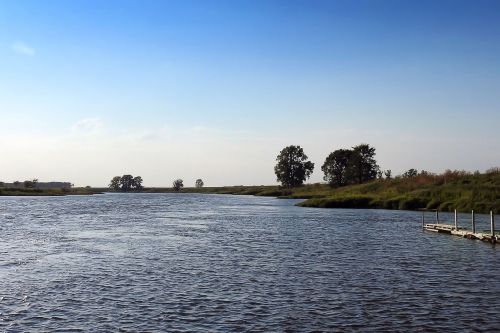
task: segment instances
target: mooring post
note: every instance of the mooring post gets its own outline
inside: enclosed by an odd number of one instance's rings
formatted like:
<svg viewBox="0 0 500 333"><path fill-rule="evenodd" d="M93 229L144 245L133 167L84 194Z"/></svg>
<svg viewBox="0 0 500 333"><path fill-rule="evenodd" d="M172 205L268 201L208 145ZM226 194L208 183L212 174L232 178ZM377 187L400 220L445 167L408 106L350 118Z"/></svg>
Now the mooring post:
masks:
<svg viewBox="0 0 500 333"><path fill-rule="evenodd" d="M457 221L458 223L457 218L457 211L455 208L454 212L454 216L455 228L456 232L458 230Z"/></svg>
<svg viewBox="0 0 500 333"><path fill-rule="evenodd" d="M425 227L425 212L426 211L422 210L422 228L424 231Z"/></svg>
<svg viewBox="0 0 500 333"><path fill-rule="evenodd" d="M493 211L490 211L490 217L491 229L491 233L492 239L495 235L495 227L494 216Z"/></svg>
<svg viewBox="0 0 500 333"><path fill-rule="evenodd" d="M472 233L476 234L474 233L476 233L475 222L475 217L474 210L472 210Z"/></svg>
<svg viewBox="0 0 500 333"><path fill-rule="evenodd" d="M439 224L439 212L436 208L436 223Z"/></svg>

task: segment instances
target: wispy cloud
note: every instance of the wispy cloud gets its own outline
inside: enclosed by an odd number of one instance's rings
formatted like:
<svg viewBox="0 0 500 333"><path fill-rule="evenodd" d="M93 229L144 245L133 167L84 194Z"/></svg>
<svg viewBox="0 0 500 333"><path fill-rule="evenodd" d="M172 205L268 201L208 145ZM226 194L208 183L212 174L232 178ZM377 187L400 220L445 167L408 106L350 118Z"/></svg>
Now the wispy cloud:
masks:
<svg viewBox="0 0 500 333"><path fill-rule="evenodd" d="M74 133L85 134L95 134L99 132L100 132L103 127L103 124L100 118L85 118L83 119L82 119L76 123L71 127L71 131Z"/></svg>
<svg viewBox="0 0 500 333"><path fill-rule="evenodd" d="M34 56L36 52L35 49L23 42L17 41L19 42L15 42L11 47L12 51L18 54L28 56Z"/></svg>

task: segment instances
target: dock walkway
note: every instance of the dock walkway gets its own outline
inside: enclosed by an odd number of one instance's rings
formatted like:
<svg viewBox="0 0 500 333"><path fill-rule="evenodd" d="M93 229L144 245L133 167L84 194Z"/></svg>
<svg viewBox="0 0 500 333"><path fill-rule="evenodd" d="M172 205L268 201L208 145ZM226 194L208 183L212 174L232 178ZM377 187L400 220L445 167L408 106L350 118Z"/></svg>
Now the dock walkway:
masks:
<svg viewBox="0 0 500 333"><path fill-rule="evenodd" d="M422 209L422 226L423 230L441 233L445 233L469 239L475 239L492 243L500 243L500 232L495 229L494 217L493 212L490 212L491 227L490 231L480 232L476 232L475 215L473 210L472 213L472 217L471 221L472 225L472 230L468 230L462 227L458 227L457 215L457 211L455 210L455 224L447 224L439 223L439 212L436 210L431 210L436 212L436 223L425 223L425 212L430 210Z"/></svg>

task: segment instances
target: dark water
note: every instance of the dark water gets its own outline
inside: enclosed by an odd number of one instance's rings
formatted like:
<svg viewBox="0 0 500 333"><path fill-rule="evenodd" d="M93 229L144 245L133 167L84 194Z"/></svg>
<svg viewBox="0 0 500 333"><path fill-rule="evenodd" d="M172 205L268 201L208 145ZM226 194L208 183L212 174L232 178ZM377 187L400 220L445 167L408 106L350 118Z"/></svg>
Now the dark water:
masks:
<svg viewBox="0 0 500 333"><path fill-rule="evenodd" d="M296 201L244 196L148 194L108 195L103 196L50 198L0 198L0 332L105 331L212 332L409 331L500 331L500 248L486 243L420 231L420 215L413 212L370 210L324 210L293 207Z"/></svg>

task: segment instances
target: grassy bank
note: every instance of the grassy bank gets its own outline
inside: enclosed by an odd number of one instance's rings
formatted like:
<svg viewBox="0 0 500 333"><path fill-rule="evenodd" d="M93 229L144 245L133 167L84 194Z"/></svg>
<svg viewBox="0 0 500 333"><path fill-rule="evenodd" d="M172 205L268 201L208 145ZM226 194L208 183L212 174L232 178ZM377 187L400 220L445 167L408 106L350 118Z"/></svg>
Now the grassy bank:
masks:
<svg viewBox="0 0 500 333"><path fill-rule="evenodd" d="M473 209L478 212L487 213L491 209L500 214L500 173L494 172L486 174L471 174L460 172L451 172L441 175L421 175L410 178L402 178L390 180L378 180L365 184L349 186L332 190L329 194L323 197L311 198L299 205L306 207L333 207L403 209L412 210L420 208L438 209L442 211L452 211L456 209L462 212L469 212Z"/></svg>
<svg viewBox="0 0 500 333"><path fill-rule="evenodd" d="M54 196L77 195L89 195L102 193L103 192L96 189L88 188L82 188L60 189L34 189L30 188L26 189L10 188L0 188L0 196Z"/></svg>
<svg viewBox="0 0 500 333"><path fill-rule="evenodd" d="M451 211L456 209L462 212L469 212L473 209L479 213L487 213L491 209L500 214L500 171L481 174L472 174L455 171L439 175L422 174L415 177L386 180L377 180L364 184L333 188L324 184L317 184L307 185L292 189L286 189L275 186L242 186L191 188L183 188L182 193L207 193L270 196L284 198L294 198L307 199L297 205L305 207L336 208L372 208L413 210L421 208L438 209L442 211ZM173 189L157 188L148 188L145 192L155 193L166 192L173 192Z"/></svg>

